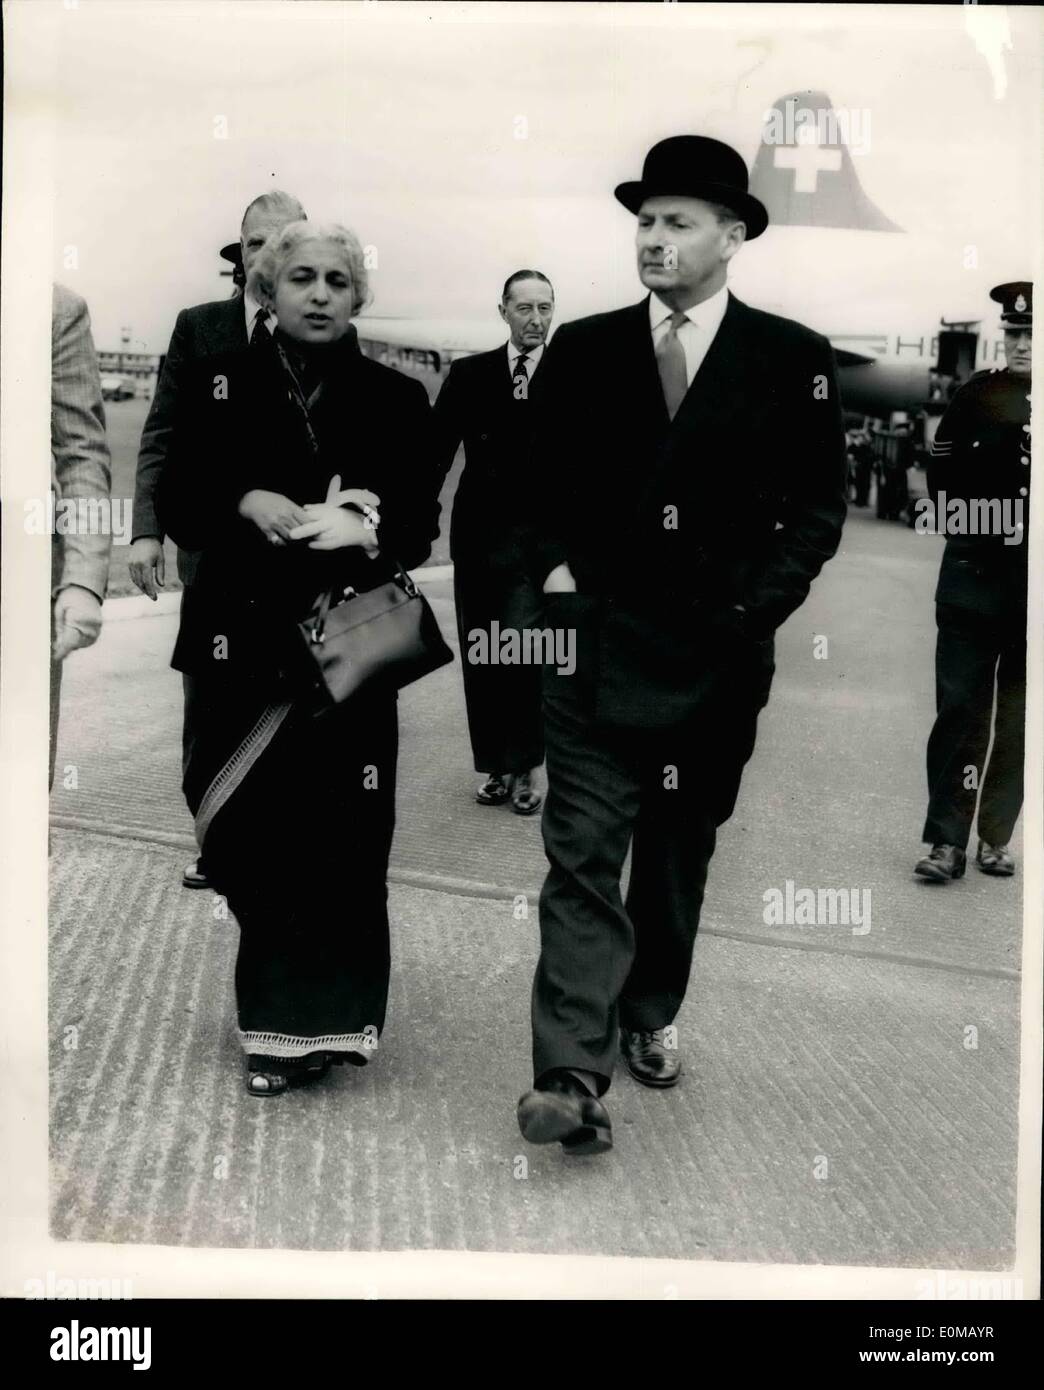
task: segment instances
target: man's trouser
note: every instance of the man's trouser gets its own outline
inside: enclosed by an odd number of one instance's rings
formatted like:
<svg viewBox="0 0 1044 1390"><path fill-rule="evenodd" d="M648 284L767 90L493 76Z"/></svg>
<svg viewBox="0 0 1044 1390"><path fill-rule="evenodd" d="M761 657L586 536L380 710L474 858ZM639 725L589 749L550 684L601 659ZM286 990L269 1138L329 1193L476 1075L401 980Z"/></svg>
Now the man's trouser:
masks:
<svg viewBox="0 0 1044 1390"><path fill-rule="evenodd" d="M998 620L952 605L937 605L936 690L937 715L927 746L929 805L922 838L927 842L967 848L979 795L978 833L990 845L1006 845L1010 839L1022 805L1026 674L1025 611ZM992 724L993 744L987 761Z"/></svg>
<svg viewBox="0 0 1044 1390"><path fill-rule="evenodd" d="M654 1030L671 1024L685 996L708 870L718 827L732 815L744 766L753 752L759 706L756 677L749 691L742 680L725 680L683 725L664 729L614 728L597 725L593 718L593 674L598 664L584 636L583 597L561 599L553 608L558 621L575 611L578 630L576 673L569 677L545 667L544 709L548 786L542 825L549 870L540 898L541 950L532 995L534 1077L563 1066L596 1073L601 1091L607 1090L618 1054L619 1029ZM626 902L621 895L621 877L629 846L633 854Z"/></svg>
<svg viewBox="0 0 1044 1390"><path fill-rule="evenodd" d="M500 653L500 642L492 642L494 632L540 630L542 626L543 598L529 578L519 571L499 570L483 561L463 558L454 561L454 588L466 709L475 770L482 773L524 773L542 764L544 757L541 711L542 670L540 664L470 662L471 632L482 631L486 633L485 655L492 656L491 641Z"/></svg>

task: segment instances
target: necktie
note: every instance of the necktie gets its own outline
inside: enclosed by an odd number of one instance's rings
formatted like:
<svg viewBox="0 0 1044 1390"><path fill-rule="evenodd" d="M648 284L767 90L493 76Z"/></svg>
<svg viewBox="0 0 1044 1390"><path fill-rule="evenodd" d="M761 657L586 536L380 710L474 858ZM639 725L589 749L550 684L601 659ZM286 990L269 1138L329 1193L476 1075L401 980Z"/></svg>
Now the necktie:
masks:
<svg viewBox="0 0 1044 1390"><path fill-rule="evenodd" d="M517 358L512 374L512 383L515 399L522 400L527 400L528 374L526 366L527 354L523 353ZM520 391L520 382L525 384Z"/></svg>
<svg viewBox="0 0 1044 1390"><path fill-rule="evenodd" d="M677 330L686 320L686 314L676 311L670 317L668 330L656 347L657 364L669 417L673 419L688 389L685 354L683 347L677 335Z"/></svg>
<svg viewBox="0 0 1044 1390"><path fill-rule="evenodd" d="M250 347L256 347L259 343L263 345L269 334L266 325L268 317L268 311L261 307L256 315L250 339Z"/></svg>

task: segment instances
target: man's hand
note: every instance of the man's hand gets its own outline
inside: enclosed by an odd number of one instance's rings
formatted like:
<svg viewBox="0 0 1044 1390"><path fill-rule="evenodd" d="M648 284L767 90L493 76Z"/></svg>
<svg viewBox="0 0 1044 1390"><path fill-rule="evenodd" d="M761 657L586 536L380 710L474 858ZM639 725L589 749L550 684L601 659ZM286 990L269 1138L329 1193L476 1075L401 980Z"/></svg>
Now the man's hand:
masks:
<svg viewBox="0 0 1044 1390"><path fill-rule="evenodd" d="M156 537L146 536L135 539L131 545L128 558L130 576L136 587L154 601L157 597L156 587L163 588L165 577L165 560L162 540Z"/></svg>
<svg viewBox="0 0 1044 1390"><path fill-rule="evenodd" d="M253 489L245 494L241 500L238 509L240 516L254 523L272 544L285 545L292 537L291 533L309 519L306 511L284 495L260 489Z"/></svg>
<svg viewBox="0 0 1044 1390"><path fill-rule="evenodd" d="M544 594L559 593L575 593L577 589L576 582L566 561L553 569L546 578L543 585Z"/></svg>
<svg viewBox="0 0 1044 1390"><path fill-rule="evenodd" d="M100 601L94 593L77 585L70 585L59 592L54 601L54 618L55 634L52 652L54 660L61 661L73 650L92 645L100 634L102 618Z"/></svg>

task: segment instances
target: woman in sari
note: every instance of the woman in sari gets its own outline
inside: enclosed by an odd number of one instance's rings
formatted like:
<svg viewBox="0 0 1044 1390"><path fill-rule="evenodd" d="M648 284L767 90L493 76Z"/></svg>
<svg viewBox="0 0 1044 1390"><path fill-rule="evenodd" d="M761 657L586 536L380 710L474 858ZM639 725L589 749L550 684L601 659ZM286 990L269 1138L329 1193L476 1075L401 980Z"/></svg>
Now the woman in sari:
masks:
<svg viewBox="0 0 1044 1390"><path fill-rule="evenodd" d="M398 730L395 693L359 693L317 715L304 680L298 623L307 617L323 591L366 590L425 560L438 529L438 481L430 467L429 406L424 386L363 356L351 320L368 299L362 248L350 231L301 221L272 236L253 266L248 291L263 308L247 347L200 363L183 396L158 497L162 524L179 546L202 552L196 581L185 593L172 666L195 677L200 694L200 732L182 781L207 874L241 929L235 975L239 1041L247 1058L247 1090L266 1097L325 1074L332 1062L367 1063L377 1046L385 1023L390 958L386 876L393 829Z"/></svg>

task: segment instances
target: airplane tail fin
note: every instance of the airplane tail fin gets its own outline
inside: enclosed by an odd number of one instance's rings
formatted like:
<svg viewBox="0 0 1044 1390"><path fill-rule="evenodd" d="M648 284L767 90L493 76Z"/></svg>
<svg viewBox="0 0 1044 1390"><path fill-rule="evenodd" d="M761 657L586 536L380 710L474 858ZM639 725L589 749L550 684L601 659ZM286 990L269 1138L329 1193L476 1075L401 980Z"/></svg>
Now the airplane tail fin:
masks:
<svg viewBox="0 0 1044 1390"><path fill-rule="evenodd" d="M781 96L766 114L760 144L751 175L750 190L769 209L770 225L811 226L896 232L904 230L886 216L863 191L849 148L869 140L869 112L835 111L828 94L810 90Z"/></svg>

